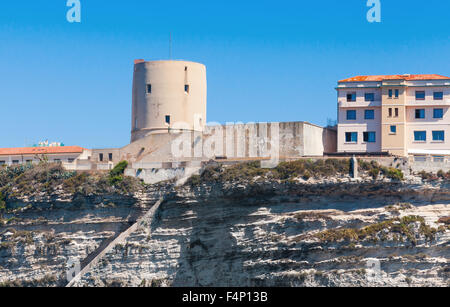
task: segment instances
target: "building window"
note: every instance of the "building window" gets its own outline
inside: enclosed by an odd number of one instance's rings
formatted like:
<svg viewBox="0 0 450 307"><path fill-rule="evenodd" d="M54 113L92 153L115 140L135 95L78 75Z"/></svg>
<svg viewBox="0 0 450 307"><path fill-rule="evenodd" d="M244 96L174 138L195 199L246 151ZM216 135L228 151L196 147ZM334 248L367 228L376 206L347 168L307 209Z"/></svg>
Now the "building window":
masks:
<svg viewBox="0 0 450 307"><path fill-rule="evenodd" d="M443 109L441 108L437 109L434 109L433 112L433 118L438 119L442 119L443 117Z"/></svg>
<svg viewBox="0 0 450 307"><path fill-rule="evenodd" d="M184 89L185 93L189 93L190 88L189 85L186 84L184 87Z"/></svg>
<svg viewBox="0 0 450 307"><path fill-rule="evenodd" d="M170 125L171 119L170 115L166 115L165 118L165 123L169 125Z"/></svg>
<svg viewBox="0 0 450 307"><path fill-rule="evenodd" d="M393 96L393 90L391 89L390 88L388 94L389 98L392 98Z"/></svg>
<svg viewBox="0 0 450 307"><path fill-rule="evenodd" d="M347 93L347 102L355 102L356 100L356 92L351 92L353 93Z"/></svg>
<svg viewBox="0 0 450 307"><path fill-rule="evenodd" d="M347 110L347 120L356 120L356 110Z"/></svg>
<svg viewBox="0 0 450 307"><path fill-rule="evenodd" d="M392 117L392 108L389 108L388 111L388 116L391 117Z"/></svg>
<svg viewBox="0 0 450 307"><path fill-rule="evenodd" d="M100 152L99 157L99 161L102 162L104 157L102 152L101 154Z"/></svg>
<svg viewBox="0 0 450 307"><path fill-rule="evenodd" d="M347 132L345 134L347 144L348 143L357 143L357 132Z"/></svg>
<svg viewBox="0 0 450 307"><path fill-rule="evenodd" d="M186 65L184 69L186 72L188 69L188 67Z"/></svg>
<svg viewBox="0 0 450 307"><path fill-rule="evenodd" d="M365 101L370 102L376 101L375 100L375 98L374 93L365 93Z"/></svg>
<svg viewBox="0 0 450 307"><path fill-rule="evenodd" d="M432 131L433 142L434 141L438 141L443 142L445 139L445 132L443 131Z"/></svg>
<svg viewBox="0 0 450 307"><path fill-rule="evenodd" d="M439 163L443 163L444 161L444 156L433 156L433 162Z"/></svg>
<svg viewBox="0 0 450 307"><path fill-rule="evenodd" d="M422 156L416 155L418 156L414 156L414 161L417 162L426 162L427 158L426 156Z"/></svg>
<svg viewBox="0 0 450 307"><path fill-rule="evenodd" d="M68 162L71 163L73 163L74 162L74 158L68 158Z"/></svg>
<svg viewBox="0 0 450 307"><path fill-rule="evenodd" d="M62 161L59 159L54 159L54 163L59 163Z"/></svg>
<svg viewBox="0 0 450 307"><path fill-rule="evenodd" d="M426 131L414 131L414 139L415 141L424 142L426 141Z"/></svg>
<svg viewBox="0 0 450 307"><path fill-rule="evenodd" d="M392 134L396 134L397 133L397 129L396 125L391 125L390 128L390 133Z"/></svg>
<svg viewBox="0 0 450 307"><path fill-rule="evenodd" d="M137 129L138 123L137 118L135 118L135 123L134 121L135 129Z"/></svg>
<svg viewBox="0 0 450 307"><path fill-rule="evenodd" d="M12 164L16 165L19 164L19 160L14 160L13 159Z"/></svg>
<svg viewBox="0 0 450 307"><path fill-rule="evenodd" d="M425 117L425 109L416 109L415 112L415 118L418 119L424 119Z"/></svg>
<svg viewBox="0 0 450 307"><path fill-rule="evenodd" d="M149 95L152 91L152 85L151 84L147 84L147 92Z"/></svg>
<svg viewBox="0 0 450 307"><path fill-rule="evenodd" d="M374 110L365 110L365 116L364 118L368 120L373 120L374 118Z"/></svg>
<svg viewBox="0 0 450 307"><path fill-rule="evenodd" d="M397 108L395 108L395 114L394 112L395 115L393 116L398 117L399 115L399 109Z"/></svg>
<svg viewBox="0 0 450 307"><path fill-rule="evenodd" d="M399 91L397 88L395 91L395 98L399 98Z"/></svg>
<svg viewBox="0 0 450 307"><path fill-rule="evenodd" d="M425 91L416 91L415 96L416 96L416 100L425 100Z"/></svg>
<svg viewBox="0 0 450 307"><path fill-rule="evenodd" d="M434 92L433 95L434 100L443 100L443 92Z"/></svg>
<svg viewBox="0 0 450 307"><path fill-rule="evenodd" d="M363 135L364 142L371 143L376 142L376 133L374 132L364 132Z"/></svg>
<svg viewBox="0 0 450 307"><path fill-rule="evenodd" d="M0 165L5 165L6 163L6 161L2 161L4 160L0 161Z"/></svg>
<svg viewBox="0 0 450 307"><path fill-rule="evenodd" d="M28 164L32 164L32 160L28 160L30 159L26 160L27 165Z"/></svg>
<svg viewBox="0 0 450 307"><path fill-rule="evenodd" d="M109 161L112 161L113 159L113 154L111 153L109 153L108 156Z"/></svg>

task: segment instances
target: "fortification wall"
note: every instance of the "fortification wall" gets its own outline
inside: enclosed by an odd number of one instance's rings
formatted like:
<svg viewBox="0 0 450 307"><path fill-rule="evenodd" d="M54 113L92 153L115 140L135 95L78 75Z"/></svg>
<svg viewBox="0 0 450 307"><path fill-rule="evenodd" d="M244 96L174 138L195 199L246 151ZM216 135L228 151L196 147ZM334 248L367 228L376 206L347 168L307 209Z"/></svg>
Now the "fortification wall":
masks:
<svg viewBox="0 0 450 307"><path fill-rule="evenodd" d="M323 152L335 152L336 146L336 135L335 131L304 122L285 122L281 123L262 123L234 124L210 126L205 127L204 132L188 131L179 132L175 131L165 134L159 134L151 135L130 144L120 150L119 156L141 166L166 162L180 162L207 161L211 159L232 160L242 160L256 158L266 159L275 158L285 159L309 156L323 156Z"/></svg>
<svg viewBox="0 0 450 307"><path fill-rule="evenodd" d="M268 123L231 124L224 125L206 126L202 132L170 129L169 133L151 134L132 143L122 148L94 149L90 161L92 165L91 169L104 170L111 169L118 161L126 160L130 162L130 167L135 170L142 169L158 169L196 167L200 167L203 162L213 159L225 162L230 161L261 160L286 160L304 157L322 157L325 152L336 152L336 131L305 122L274 122Z"/></svg>

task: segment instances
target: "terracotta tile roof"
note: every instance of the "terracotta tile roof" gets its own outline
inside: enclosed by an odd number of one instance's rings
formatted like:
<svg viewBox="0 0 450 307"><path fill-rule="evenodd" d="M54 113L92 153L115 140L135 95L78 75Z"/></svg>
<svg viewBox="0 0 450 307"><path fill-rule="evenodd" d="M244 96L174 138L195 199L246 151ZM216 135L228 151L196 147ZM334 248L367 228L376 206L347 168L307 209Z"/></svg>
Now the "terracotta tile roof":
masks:
<svg viewBox="0 0 450 307"><path fill-rule="evenodd" d="M83 153L84 148L77 146L63 146L59 147L35 147L13 148L0 148L0 155L28 155L33 154L31 155L38 154L53 154L76 153Z"/></svg>
<svg viewBox="0 0 450 307"><path fill-rule="evenodd" d="M379 82L385 80L405 80L409 81L426 80L450 80L450 78L441 75L433 74L423 74L411 75L405 74L407 75L380 75L362 76L358 76L346 79L341 80L338 82L375 82Z"/></svg>

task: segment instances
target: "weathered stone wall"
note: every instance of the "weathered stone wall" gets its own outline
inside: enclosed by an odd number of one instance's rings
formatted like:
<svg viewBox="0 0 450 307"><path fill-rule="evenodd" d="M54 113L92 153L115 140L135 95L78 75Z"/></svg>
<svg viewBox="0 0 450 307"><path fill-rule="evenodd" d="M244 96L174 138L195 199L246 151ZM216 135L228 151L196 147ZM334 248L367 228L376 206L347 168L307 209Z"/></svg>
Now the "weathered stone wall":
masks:
<svg viewBox="0 0 450 307"><path fill-rule="evenodd" d="M336 131L303 122L286 122L284 123L257 123L210 126L206 127L203 133L193 132L176 133L176 131L166 134L152 135L131 144L119 150L115 162L121 159L126 159L132 162L135 168L142 168L147 163L178 162L205 161L217 158L228 160L278 157L282 159L289 158L297 158L307 156L323 156L324 152L335 152L336 146Z"/></svg>
<svg viewBox="0 0 450 307"><path fill-rule="evenodd" d="M450 170L450 157L446 157L440 156L438 158L431 156L424 156L425 161L417 160L413 157L412 156L409 160L409 165L411 169L415 172L418 172L423 171L436 173L441 170L445 172L449 172Z"/></svg>

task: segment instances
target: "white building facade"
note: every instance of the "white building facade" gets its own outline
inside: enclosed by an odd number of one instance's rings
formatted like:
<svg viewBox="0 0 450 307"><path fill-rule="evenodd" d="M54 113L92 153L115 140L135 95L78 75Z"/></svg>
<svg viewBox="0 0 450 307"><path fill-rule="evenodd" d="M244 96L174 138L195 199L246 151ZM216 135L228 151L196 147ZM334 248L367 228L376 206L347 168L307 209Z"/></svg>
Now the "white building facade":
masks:
<svg viewBox="0 0 450 307"><path fill-rule="evenodd" d="M90 150L88 150L78 146L56 146L54 147L35 147L13 148L0 148L0 166L10 166L14 165L39 163L41 161L45 160L52 163L62 163L67 169L75 169L76 164L82 161L88 161L91 155Z"/></svg>
<svg viewBox="0 0 450 307"><path fill-rule="evenodd" d="M450 156L450 78L438 75L395 75L391 76L362 76L338 81L338 138L337 142L338 152L345 153L387 153L398 156L424 155L439 156Z"/></svg>

